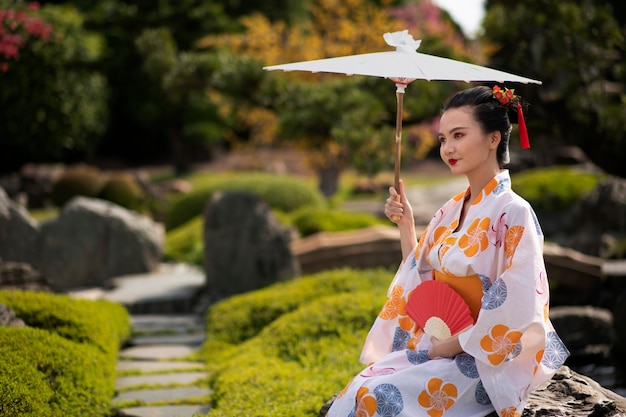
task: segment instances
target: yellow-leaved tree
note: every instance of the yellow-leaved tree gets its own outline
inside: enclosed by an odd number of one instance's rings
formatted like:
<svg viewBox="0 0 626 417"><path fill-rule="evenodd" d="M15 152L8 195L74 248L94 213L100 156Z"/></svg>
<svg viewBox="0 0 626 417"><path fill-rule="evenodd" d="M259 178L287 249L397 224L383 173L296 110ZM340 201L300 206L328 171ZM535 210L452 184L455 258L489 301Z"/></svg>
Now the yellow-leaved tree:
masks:
<svg viewBox="0 0 626 417"><path fill-rule="evenodd" d="M248 144L271 143L278 139L288 140L305 151L318 175L320 188L328 197L337 191L339 175L349 165L371 176L392 165L395 118L395 87L391 81L377 78L302 72L270 72L253 88L248 89L243 96L214 95L214 98L225 113L232 114L239 132L246 131ZM256 62L260 66L390 50L383 38L383 33L408 29L415 38L432 39L437 51L448 51L457 57L468 51L457 28L428 0L422 2L427 9L411 7L392 7L390 0L382 0L380 6L369 0L312 0L308 20L291 25L281 21L273 22L259 13L241 18L242 33L204 37L198 42L199 47L225 51L229 57L224 71L233 73L243 56ZM419 86L424 98L407 94L405 102L407 129L419 133L419 137L413 140L412 147L423 155L435 144L435 136L429 128L432 117L438 114L439 107L432 104L446 96L452 87L439 87L426 83ZM232 140L235 145L242 141L234 130ZM426 123L419 129L413 129L409 124ZM424 10L430 11L424 19Z"/></svg>

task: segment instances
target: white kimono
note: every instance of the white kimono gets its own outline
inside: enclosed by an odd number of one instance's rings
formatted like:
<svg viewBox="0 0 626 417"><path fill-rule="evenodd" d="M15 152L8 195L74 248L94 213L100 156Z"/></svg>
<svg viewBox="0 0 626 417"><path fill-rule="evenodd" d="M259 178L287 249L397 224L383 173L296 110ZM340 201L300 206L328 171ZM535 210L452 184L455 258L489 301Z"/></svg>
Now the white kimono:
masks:
<svg viewBox="0 0 626 417"><path fill-rule="evenodd" d="M350 382L338 396L327 413L327 417L440 417L484 417L495 410L500 417L521 417L529 392L550 378L564 362L569 353L554 330L548 316L549 289L543 258L543 235L533 210L528 203L512 191L508 171L503 171L492 179L472 202L462 227L456 232L466 192L460 193L445 204L434 216L413 252L401 264L388 290L388 300L369 332L362 351L361 361L368 366ZM456 357L429 359L427 354L431 341L406 313L405 308L409 293L423 281L433 279L435 270L447 275L458 277L478 276L482 284L482 300L475 325L459 334L459 340L464 352Z"/></svg>

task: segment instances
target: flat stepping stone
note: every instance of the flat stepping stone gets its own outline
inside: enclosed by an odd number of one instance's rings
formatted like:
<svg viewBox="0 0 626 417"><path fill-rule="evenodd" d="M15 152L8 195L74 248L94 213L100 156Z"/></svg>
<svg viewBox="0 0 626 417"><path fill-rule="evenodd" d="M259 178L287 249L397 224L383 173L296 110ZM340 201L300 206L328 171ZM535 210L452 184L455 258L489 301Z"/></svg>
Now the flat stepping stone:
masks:
<svg viewBox="0 0 626 417"><path fill-rule="evenodd" d="M146 389L129 391L120 393L113 398L113 402L138 400L149 404L156 402L174 401L208 396L210 392L208 388L190 387L178 387L176 388L154 389Z"/></svg>
<svg viewBox="0 0 626 417"><path fill-rule="evenodd" d="M125 388L147 384L158 386L168 385L176 383L176 384L189 385L195 383L208 377L207 372L184 372L180 373L172 373L148 375L143 375L123 377L117 378L115 388L119 390Z"/></svg>
<svg viewBox="0 0 626 417"><path fill-rule="evenodd" d="M119 353L119 357L123 358L153 360L161 360L182 358L198 350L194 347L185 345L152 345L148 346L137 346L124 349Z"/></svg>
<svg viewBox="0 0 626 417"><path fill-rule="evenodd" d="M158 335L160 334L133 337L129 343L136 346L141 345L152 345L175 344L181 344L190 345L198 347L206 340L206 333L195 333L193 334L166 334Z"/></svg>
<svg viewBox="0 0 626 417"><path fill-rule="evenodd" d="M126 408L118 410L118 415L121 417L189 417L200 414L205 414L211 409L207 406L203 405L179 405L175 406L166 406L144 407L136 407Z"/></svg>
<svg viewBox="0 0 626 417"><path fill-rule="evenodd" d="M199 269L184 265L176 265L162 264L157 271L146 273L116 277L111 280L113 288L105 294L103 298L123 304L131 314L179 314L184 312L188 313L194 310L195 304L195 297L204 285L205 281L204 273Z"/></svg>
<svg viewBox="0 0 626 417"><path fill-rule="evenodd" d="M177 361L168 362L164 361L136 360L122 360L117 362L117 371L139 371L144 373L169 371L176 370L183 371L191 369L204 369L205 364L201 362Z"/></svg>
<svg viewBox="0 0 626 417"><path fill-rule="evenodd" d="M204 332L206 328L203 318L197 315L189 314L171 314L165 315L145 314L131 316L131 320L133 331L139 333L146 332L153 332L164 331L181 333Z"/></svg>

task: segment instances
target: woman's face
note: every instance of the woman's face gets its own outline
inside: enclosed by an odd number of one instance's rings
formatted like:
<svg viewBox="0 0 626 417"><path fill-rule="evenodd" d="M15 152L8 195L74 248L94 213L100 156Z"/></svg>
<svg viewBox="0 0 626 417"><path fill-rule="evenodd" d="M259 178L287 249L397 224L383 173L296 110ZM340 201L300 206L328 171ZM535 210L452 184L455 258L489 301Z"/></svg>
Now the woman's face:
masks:
<svg viewBox="0 0 626 417"><path fill-rule="evenodd" d="M449 166L452 173L459 175L463 174L468 176L475 172L481 172L495 169L499 169L496 152L500 138L500 132L484 133L479 123L475 120L470 106L447 109L441 116L438 138L440 142L440 155L445 164Z"/></svg>

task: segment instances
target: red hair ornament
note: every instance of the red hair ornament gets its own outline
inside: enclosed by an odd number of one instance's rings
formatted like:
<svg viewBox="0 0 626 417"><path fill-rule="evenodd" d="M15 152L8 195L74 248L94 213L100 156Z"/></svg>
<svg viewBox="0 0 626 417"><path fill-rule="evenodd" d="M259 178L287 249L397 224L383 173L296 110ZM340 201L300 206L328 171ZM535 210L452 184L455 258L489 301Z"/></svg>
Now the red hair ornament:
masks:
<svg viewBox="0 0 626 417"><path fill-rule="evenodd" d="M512 104L516 102L515 106L518 116L518 127L520 138L520 148L525 149L530 148L529 138L522 109L521 101L518 96L514 94L514 89L502 88L497 85L493 86L493 96L503 105Z"/></svg>

